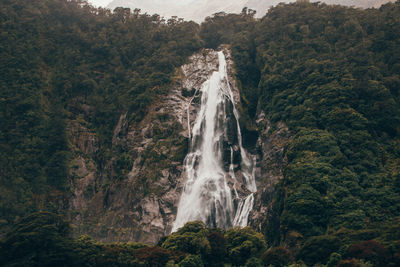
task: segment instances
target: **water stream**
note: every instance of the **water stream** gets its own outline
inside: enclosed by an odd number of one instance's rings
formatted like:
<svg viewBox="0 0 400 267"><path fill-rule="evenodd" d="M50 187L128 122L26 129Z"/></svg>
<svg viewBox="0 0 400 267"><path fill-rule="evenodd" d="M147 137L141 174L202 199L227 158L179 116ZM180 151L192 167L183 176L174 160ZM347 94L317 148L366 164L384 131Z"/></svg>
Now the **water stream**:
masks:
<svg viewBox="0 0 400 267"><path fill-rule="evenodd" d="M248 156L242 145L242 138L239 123L239 116L234 101L233 94L228 81L226 61L224 54L218 51L219 67L201 87L201 107L191 132L189 122L190 148L184 162L187 179L180 200L176 219L173 226L173 232L189 221L200 220L204 222L210 227L228 228L234 226L247 226L249 213L252 209L254 198L253 194L256 190L254 175L254 162ZM240 179L236 178L235 171L240 171ZM237 188L242 188L238 194Z"/></svg>

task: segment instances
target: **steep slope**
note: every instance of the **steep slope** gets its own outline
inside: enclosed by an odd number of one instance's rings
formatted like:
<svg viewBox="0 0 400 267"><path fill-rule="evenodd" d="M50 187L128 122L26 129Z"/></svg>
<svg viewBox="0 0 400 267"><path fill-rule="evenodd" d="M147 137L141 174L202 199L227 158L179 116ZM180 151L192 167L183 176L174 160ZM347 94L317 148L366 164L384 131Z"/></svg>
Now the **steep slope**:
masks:
<svg viewBox="0 0 400 267"><path fill-rule="evenodd" d="M167 260L201 262L259 263L261 258L267 266L277 255L286 265L298 258L310 266L317 264L358 263L354 258L370 262L376 266L397 266L400 261L400 189L400 95L400 48L400 2L385 5L378 9L362 9L303 2L278 5L259 21L249 9L237 14L219 13L207 19L201 26L174 18L166 22L159 17L119 8L112 12L102 9L94 9L80 1L52 0L37 1L5 0L0 3L0 118L0 230L14 229L0 242L1 252L6 260L12 262L38 260L43 254L50 261L74 254L78 261L112 265L144 261L151 266L158 260L165 266ZM185 179L183 162L188 150L189 128L193 127L200 101L196 92L218 67L216 50L223 50L227 59L228 77L240 117L243 146L255 159L256 192L248 223L260 232L250 229L209 229L201 222L190 223L169 237L157 239L170 232ZM143 245L132 243L104 245L84 236L73 241L68 235L68 228L61 218L43 211L20 219L28 213L45 210L56 212L73 221L75 237L85 233L105 242L137 240L163 246L139 250ZM54 245L54 249L43 251L43 239ZM236 159L223 162L227 172ZM247 195L246 188L238 185L238 194ZM237 127L231 127L229 135L238 135ZM237 178L241 171L238 165L233 167ZM266 242L271 248L262 256ZM229 152L223 157L231 159Z"/></svg>
<svg viewBox="0 0 400 267"><path fill-rule="evenodd" d="M324 242L339 240L338 246L354 242L365 241L379 236L381 231L395 225L400 214L398 205L400 198L398 189L399 173L399 97L398 93L399 83L398 73L399 61L399 2L383 6L380 10L363 10L313 4L294 4L278 6L270 11L257 28L256 33L247 38L233 40L233 56L243 66L238 66L239 73L249 71L247 66L253 64L242 60L251 57L255 45L256 61L261 74L258 86L253 92L258 100L258 114L263 113L271 120L272 130L285 121L293 135L285 152L287 164L284 168L282 181L276 189L273 211L264 228L268 242L280 244L299 252L299 257L304 257L309 265L326 261L328 256L308 256L312 247ZM249 84L248 75L243 75L242 83ZM333 246L322 253L330 254L334 250ZM370 236L364 234L366 230L372 232ZM377 18L386 19L382 24ZM250 89L246 94L253 97ZM251 40L251 36L255 36L254 44Z"/></svg>
<svg viewBox="0 0 400 267"><path fill-rule="evenodd" d="M10 0L0 2L1 21L0 26L4 37L0 41L1 51L0 66L1 70L0 87L1 114L0 141L1 150L0 175L1 200L0 204L1 230L6 229L24 214L39 210L58 211L62 213L72 207L83 212L86 207L85 201L117 181L125 178L133 163L124 146L113 145L113 140L118 137L114 130L121 115L128 113L119 126L122 130L127 121L132 124L141 122L150 104L167 90L175 68L183 64L189 55L201 48L201 41L197 35L199 28L194 22L175 22L167 26L157 18L127 12L123 9L118 9L113 13L106 10L98 10L78 1L40 1Z"/></svg>
<svg viewBox="0 0 400 267"><path fill-rule="evenodd" d="M200 33L208 46L215 47L220 42L232 43L232 52L238 77L242 86L242 104L249 117L263 124L243 123L249 131L245 136L251 144L254 137L250 134L255 127L261 139L258 143L264 146L275 139L276 148L281 144L282 150L272 149L259 161L266 166L260 175L268 173L267 162L274 150L282 154L278 158L283 172L276 171L263 182L265 189L257 203L264 203L263 216L257 216L257 204L251 224L264 232L270 245L280 245L288 248L299 257L307 260L307 264L326 263L332 252L344 253L345 247L375 239L398 248L397 242L387 237L383 232L396 227L399 216L399 111L398 79L399 57L399 2L392 4L387 4L378 9L366 10L320 4L303 3L280 5L271 9L259 24L249 19L249 14L217 14L204 22ZM284 129L280 142L273 135ZM331 244L324 248L319 246L324 243ZM320 247L315 254L310 251Z"/></svg>
<svg viewBox="0 0 400 267"><path fill-rule="evenodd" d="M103 241L139 241L147 243L156 243L159 238L170 233L177 214L177 210L183 186L187 179L187 174L184 169L183 160L188 150L189 127L194 128L195 118L200 111L199 100L199 93L202 86L218 68L218 55L214 50L208 49L192 55L187 64L183 65L175 75L173 84L160 101L147 108L147 115L138 123L129 123L126 118L129 114L123 113L114 131L112 145L114 153L121 150L133 163L130 172L125 174L121 181L115 181L103 189L92 191L97 183L102 183L103 175L100 170L94 168L92 151L97 149L93 142L97 138L91 134L79 134L71 132L71 143L80 152L73 161L76 167L72 167L72 177L76 177L72 188L74 192L70 200L71 218L76 230L75 234L88 234ZM241 197L248 195L244 170L240 167L240 150L236 151L238 144L233 138L238 135L233 126L227 129L227 142L232 141L235 148L233 163L229 151L224 151L223 162L230 189ZM264 192L265 180L270 180L271 172L281 173L281 163L264 174L264 167L272 161L282 161L282 153L278 151L278 155L267 156L270 159L261 163L263 170L257 167L257 183ZM220 47L227 58L228 81L232 89L235 102L239 103L240 98L234 77L230 52L226 47ZM263 143L259 149L264 153L270 155L275 148L274 138L263 137ZM265 210L265 204L259 201L260 195L256 193L257 207L252 216L260 220L261 210ZM278 178L267 183L269 191L276 183ZM234 205L240 205L239 196ZM230 118L231 124L235 125L235 121ZM85 132L81 127L78 132ZM230 171L230 164L235 167ZM111 159L110 166L115 159Z"/></svg>
<svg viewBox="0 0 400 267"><path fill-rule="evenodd" d="M150 243L156 243L160 237L170 233L175 218L181 189L185 178L183 174L183 160L186 155L189 131L188 130L187 112L191 104L195 105L190 110L192 124L196 111L196 101L191 101L193 97L192 92L199 90L202 85L217 67L218 60L214 51L206 50L192 56L188 64L183 66L175 75L173 84L163 96L162 100L148 107L146 116L138 123L131 124L126 121L127 113L121 115L119 123L114 131L113 146L123 148L133 165L122 181L116 182L93 195L84 201L85 209L79 206L72 206L72 212L77 211L77 216L73 216L73 223L78 226L78 233L87 233L101 240L114 241L127 241L132 240ZM80 191L88 190L80 187L71 200L73 204L80 195Z"/></svg>

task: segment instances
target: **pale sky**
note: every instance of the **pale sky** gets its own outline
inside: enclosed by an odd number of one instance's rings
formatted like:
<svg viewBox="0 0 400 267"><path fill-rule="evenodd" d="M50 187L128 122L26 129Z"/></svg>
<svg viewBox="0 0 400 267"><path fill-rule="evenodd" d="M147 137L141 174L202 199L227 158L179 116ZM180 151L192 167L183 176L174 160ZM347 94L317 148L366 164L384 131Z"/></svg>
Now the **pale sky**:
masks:
<svg viewBox="0 0 400 267"><path fill-rule="evenodd" d="M97 7L101 6L102 7L106 7L110 2L111 4L112 0L88 0L88 2ZM190 0L176 0L179 2L183 3L190 2ZM144 0L142 1L146 1L148 0Z"/></svg>
<svg viewBox="0 0 400 267"><path fill-rule="evenodd" d="M100 7L105 7L113 0L88 0L88 2L97 7L102 6Z"/></svg>

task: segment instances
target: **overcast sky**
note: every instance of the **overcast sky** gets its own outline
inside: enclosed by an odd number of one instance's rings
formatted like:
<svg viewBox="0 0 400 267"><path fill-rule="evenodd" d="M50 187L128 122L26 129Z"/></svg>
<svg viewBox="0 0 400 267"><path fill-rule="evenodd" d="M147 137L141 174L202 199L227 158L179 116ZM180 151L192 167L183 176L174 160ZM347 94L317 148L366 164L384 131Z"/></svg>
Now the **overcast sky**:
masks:
<svg viewBox="0 0 400 267"><path fill-rule="evenodd" d="M110 2L111 4L112 0L88 0L88 2L97 7L101 6L102 7L106 7ZM178 2L182 4L183 3L190 2L190 0L177 0L174 2ZM142 0L143 2L148 1L146 0Z"/></svg>
<svg viewBox="0 0 400 267"><path fill-rule="evenodd" d="M112 0L89 0L87 1L97 7L102 6L100 7L104 7L108 5Z"/></svg>

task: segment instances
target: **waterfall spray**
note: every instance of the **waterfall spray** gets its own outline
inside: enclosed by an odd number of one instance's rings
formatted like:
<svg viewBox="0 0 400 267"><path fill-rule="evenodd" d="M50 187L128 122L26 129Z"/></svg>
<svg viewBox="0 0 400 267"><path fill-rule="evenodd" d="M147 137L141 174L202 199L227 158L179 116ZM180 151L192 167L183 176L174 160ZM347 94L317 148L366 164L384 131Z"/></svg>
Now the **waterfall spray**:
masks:
<svg viewBox="0 0 400 267"><path fill-rule="evenodd" d="M235 106L233 94L229 84L225 57L222 51L218 52L219 67L201 87L201 107L191 132L189 122L190 142L190 148L184 162L187 179L180 200L176 219L172 231L175 231L189 221L201 220L211 227L227 228L233 226L246 226L248 222L248 217L253 205L254 198L253 194L256 190L253 161L249 159L246 152L242 146L242 140L239 122L239 116ZM248 192L246 196L239 196L235 187L238 181L235 175L235 168L234 151L240 155L240 167L243 178L242 183ZM228 114L231 114L230 118L233 122L229 125L235 130L235 138L228 137ZM224 149L229 152L229 170L224 169ZM228 186L228 176L235 185Z"/></svg>

